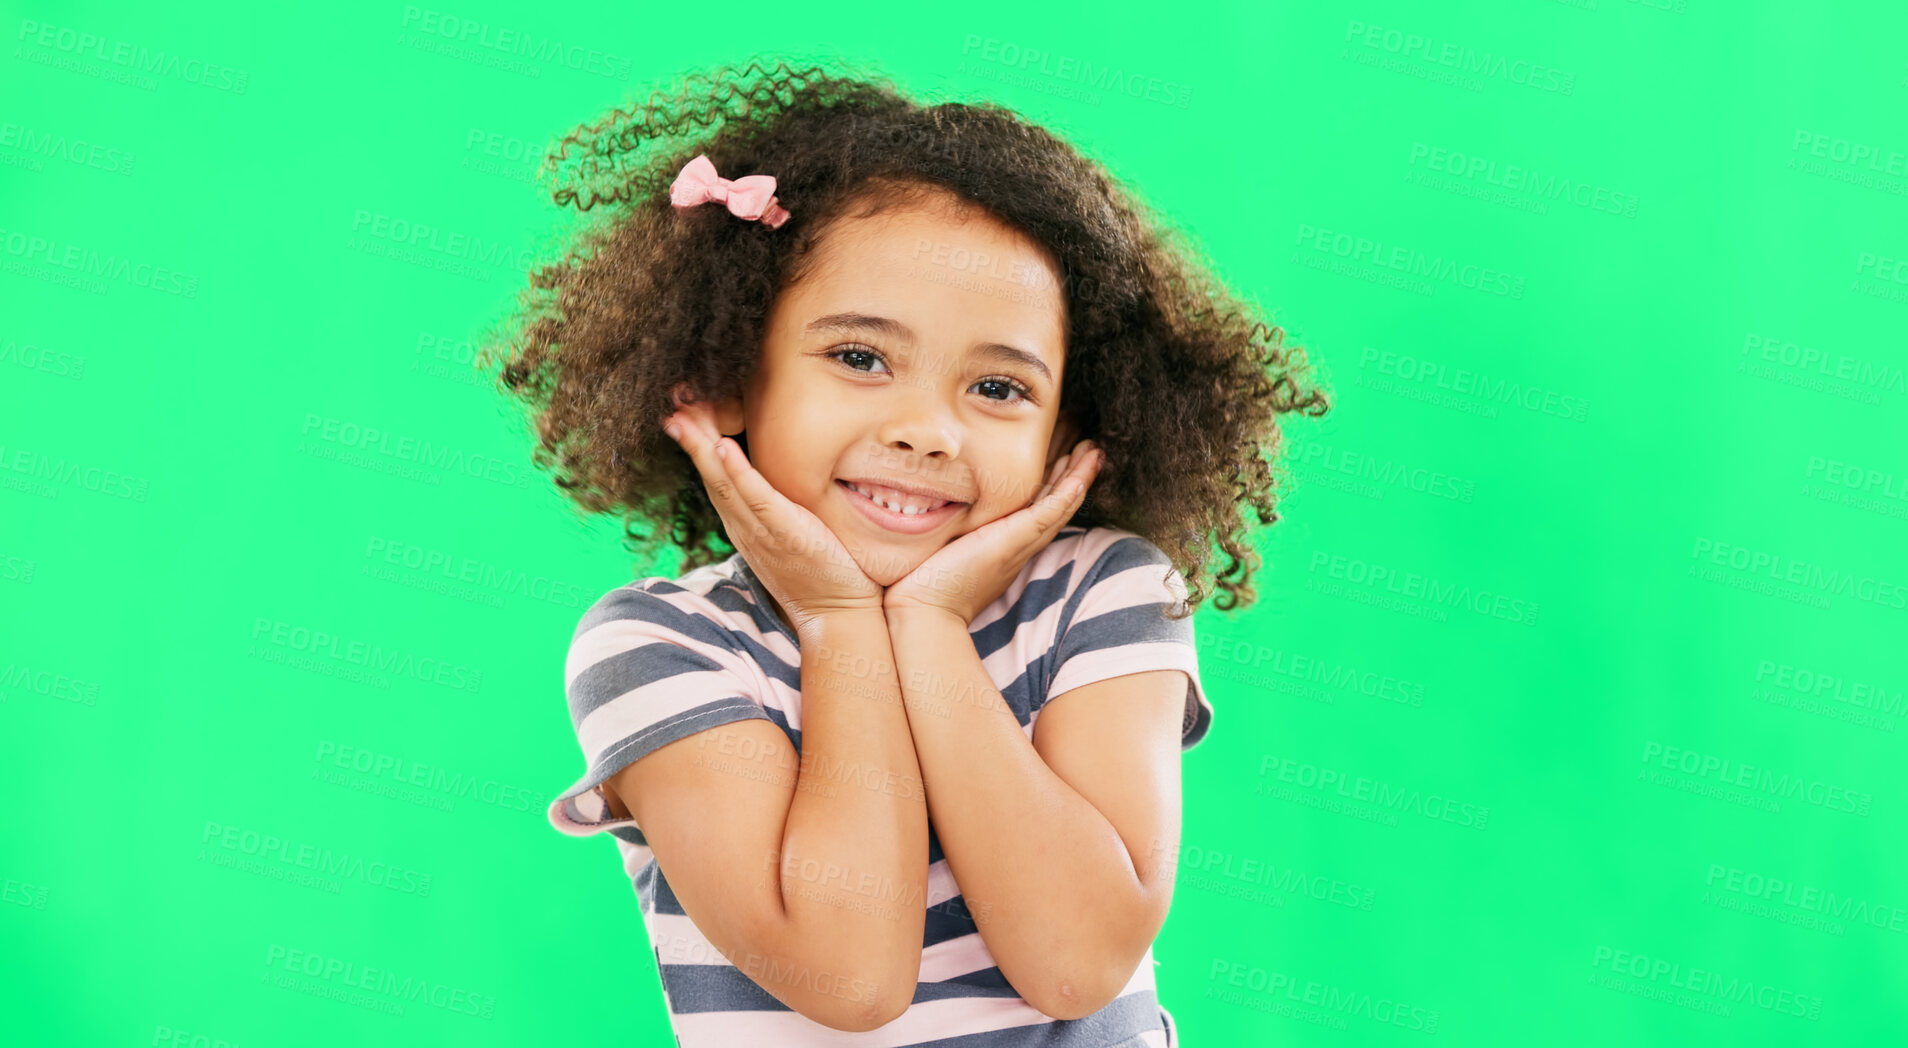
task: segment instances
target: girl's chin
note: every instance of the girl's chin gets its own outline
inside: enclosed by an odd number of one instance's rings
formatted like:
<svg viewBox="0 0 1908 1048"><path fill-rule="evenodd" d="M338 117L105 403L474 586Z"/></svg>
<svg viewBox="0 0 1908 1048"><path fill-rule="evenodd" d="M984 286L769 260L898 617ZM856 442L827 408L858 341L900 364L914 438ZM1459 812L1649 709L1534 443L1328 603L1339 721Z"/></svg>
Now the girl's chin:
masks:
<svg viewBox="0 0 1908 1048"><path fill-rule="evenodd" d="M877 584L886 587L900 581L926 561L942 544L933 544L931 539L923 537L893 536L866 542L856 560L864 574Z"/></svg>
<svg viewBox="0 0 1908 1048"><path fill-rule="evenodd" d="M930 535L874 534L864 530L854 536L850 554L862 571L870 580L883 587L891 586L906 577L952 539L942 540Z"/></svg>

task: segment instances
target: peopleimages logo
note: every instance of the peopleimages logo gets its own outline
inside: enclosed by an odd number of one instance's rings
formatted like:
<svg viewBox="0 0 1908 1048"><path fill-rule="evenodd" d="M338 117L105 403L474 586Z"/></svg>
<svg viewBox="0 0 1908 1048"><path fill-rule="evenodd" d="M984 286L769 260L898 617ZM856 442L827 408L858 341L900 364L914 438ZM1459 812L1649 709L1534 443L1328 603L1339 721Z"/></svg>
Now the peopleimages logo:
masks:
<svg viewBox="0 0 1908 1048"><path fill-rule="evenodd" d="M1346 664L1208 631L1197 634L1196 645L1203 669L1210 661L1213 668L1223 673L1235 666L1263 670L1277 678L1317 684L1399 704L1420 707L1424 705L1425 687L1423 683ZM1260 686L1269 686L1272 678L1256 676L1242 677L1235 673L1234 678Z"/></svg>
<svg viewBox="0 0 1908 1048"><path fill-rule="evenodd" d="M21 261L65 270L88 285L83 289L103 294L106 286L101 280L184 298L196 298L200 278L187 272L59 240L55 238L11 229L0 229L0 251Z"/></svg>
<svg viewBox="0 0 1908 1048"><path fill-rule="evenodd" d="M963 56L974 56L977 49L981 60L1024 71L1030 68L1048 77L1100 90L1105 90L1182 109L1190 105L1191 87L1144 74L1135 73L1071 56L1054 54L1042 49L1023 47L1011 42L973 34L965 34L962 52Z"/></svg>
<svg viewBox="0 0 1908 1048"><path fill-rule="evenodd" d="M1312 265L1311 259L1338 259L1352 265L1364 265L1390 271L1402 279L1422 279L1453 284L1474 291L1517 299L1525 295L1524 277L1477 264L1429 255L1414 248L1349 233L1320 228L1308 223L1300 223L1293 243L1309 250L1295 253L1294 260L1301 264Z"/></svg>
<svg viewBox="0 0 1908 1048"><path fill-rule="evenodd" d="M249 635L254 649L248 654L275 662L284 661L330 675L348 666L362 672L348 675L354 678L368 674L379 687L390 686L381 673L474 693L481 686L482 671L428 655L420 657L408 651L387 649L378 644L316 628L263 616L256 617Z"/></svg>
<svg viewBox="0 0 1908 1048"><path fill-rule="evenodd" d="M343 449L384 460L454 473L513 487L529 487L535 478L532 473L509 462L418 437L315 413L307 413L299 432L302 451L305 445Z"/></svg>
<svg viewBox="0 0 1908 1048"><path fill-rule="evenodd" d="M1699 536L1694 542L1691 555L1697 566L1708 565L1727 568L1760 581L1763 577L1778 583L1789 583L1822 596L1852 596L1861 601L1896 610L1908 609L1908 584L1864 574L1825 567L1771 552L1719 541Z"/></svg>
<svg viewBox="0 0 1908 1048"><path fill-rule="evenodd" d="M8 122L0 122L0 147L20 150L26 159L34 163L33 170L43 170L44 164L38 162L50 158L119 175L131 175L135 158L133 153L104 144L53 132L43 132L30 127ZM11 162L1 157L0 162Z"/></svg>
<svg viewBox="0 0 1908 1048"><path fill-rule="evenodd" d="M1419 386L1459 394L1495 405L1519 407L1531 412L1578 422L1587 421L1587 403L1582 397L1463 366L1455 366L1410 354L1368 347L1361 349L1358 366Z"/></svg>
<svg viewBox="0 0 1908 1048"><path fill-rule="evenodd" d="M268 979L282 988L295 989L317 996L340 996L324 987L339 987L377 996L373 1009L403 1014L403 1004L425 1004L443 1010L490 1021L495 1015L495 997L412 974L404 974L342 958L273 943L268 946L265 966L272 971ZM300 986L286 976L317 980L319 984ZM348 1000L344 1003L367 1005L371 1002Z"/></svg>
<svg viewBox="0 0 1908 1048"><path fill-rule="evenodd" d="M1756 683L1770 685L1817 699L1825 699L1851 706L1878 710L1892 716L1908 716L1908 694L1898 687L1891 691L1885 684L1852 680L1843 675L1766 659L1758 661L1755 676Z"/></svg>
<svg viewBox="0 0 1908 1048"><path fill-rule="evenodd" d="M1779 799L1799 799L1813 806L1860 816L1868 816L1872 807L1873 794L1801 775L1782 772L1651 740L1645 743L1642 760L1645 765L1658 767Z"/></svg>
<svg viewBox="0 0 1908 1048"><path fill-rule="evenodd" d="M405 31L423 34L423 39L435 38L445 44L480 50L476 54L488 52L498 58L529 59L615 80L627 79L631 68L631 58L510 28L499 28L489 23L430 8L407 5L403 10L401 26ZM451 57L466 57L451 50ZM400 42L416 43L403 38Z"/></svg>
<svg viewBox="0 0 1908 1048"><path fill-rule="evenodd" d="M1449 41L1438 40L1415 33L1371 25L1355 19L1348 22L1344 40L1370 50L1453 70L1459 74L1488 79L1501 79L1512 84L1565 95L1574 93L1575 73L1520 59L1516 59Z"/></svg>
<svg viewBox="0 0 1908 1048"><path fill-rule="evenodd" d="M1676 961L1599 944L1594 948L1591 966L1597 970L1591 981L1598 984L1597 975L1607 973L1623 976L1709 999L1706 1003L1720 1005L1724 1002L1752 1005L1763 1010L1814 1020L1821 1018L1822 998L1747 978L1685 965ZM1633 992L1621 984L1598 983L1608 988Z"/></svg>
<svg viewBox="0 0 1908 1048"><path fill-rule="evenodd" d="M234 859L250 859L263 868L246 872L281 872L312 871L312 875L355 881L405 894L427 897L431 891L433 875L347 852L335 852L329 848L296 842L268 833L207 821L202 831L200 859L223 865L232 864ZM336 893L336 888L319 882L326 890Z"/></svg>
<svg viewBox="0 0 1908 1048"><path fill-rule="evenodd" d="M1213 986L1205 996L1263 1010L1275 1010L1260 1006L1274 1002L1320 1010L1336 1022L1325 1024L1337 1029L1346 1028L1342 1017L1351 1016L1427 1034L1436 1033L1441 1011L1420 1007L1377 994L1217 957L1211 962L1208 977ZM1223 987L1241 988L1261 996L1247 997Z"/></svg>
<svg viewBox="0 0 1908 1048"><path fill-rule="evenodd" d="M1902 367L1851 356L1840 352L1832 352L1784 340L1777 336L1747 334L1739 355L1748 356L1752 350L1761 361L1779 364L1814 377L1838 380L1866 391L1877 390L1908 396L1908 373Z"/></svg>
<svg viewBox="0 0 1908 1048"><path fill-rule="evenodd" d="M407 247L420 249L479 264L522 270L530 269L534 262L534 254L527 248L513 248L499 241L488 240L480 235L450 230L428 223L415 221L365 209L355 209L351 226L352 232Z"/></svg>
<svg viewBox="0 0 1908 1048"><path fill-rule="evenodd" d="M1289 443L1289 458L1295 465L1323 470L1328 473L1403 489L1438 498L1467 503L1473 502L1476 485L1474 480L1453 476L1435 468L1401 462L1381 456L1335 447L1314 439L1298 438Z"/></svg>
<svg viewBox="0 0 1908 1048"><path fill-rule="evenodd" d="M1270 888L1291 895L1305 895L1319 901L1367 911L1372 910L1375 894L1374 889L1354 883L1305 872L1256 857L1239 856L1233 853L1189 844L1179 849L1167 849L1156 843L1148 856L1194 874L1212 874L1230 881ZM1225 893L1225 886L1207 883L1204 888Z"/></svg>
<svg viewBox="0 0 1908 1048"><path fill-rule="evenodd" d="M1867 169L1882 174L1908 177L1908 154L1897 149L1853 141L1829 135L1798 129L1792 139L1791 152L1806 152L1811 156Z"/></svg>
<svg viewBox="0 0 1908 1048"><path fill-rule="evenodd" d="M1490 809L1437 794L1404 787L1291 758L1265 753L1260 763L1259 773L1262 779L1268 777L1322 793L1326 792L1395 812L1404 812L1482 830L1488 822Z"/></svg>
<svg viewBox="0 0 1908 1048"><path fill-rule="evenodd" d="M1309 570L1328 579L1424 601L1438 608L1459 608L1481 615L1527 626L1536 625L1541 606L1537 603L1486 589L1478 589L1408 570L1403 571L1381 564L1318 550L1309 559Z"/></svg>
<svg viewBox="0 0 1908 1048"><path fill-rule="evenodd" d="M249 72L196 57L189 57L81 30L23 19L15 39L75 59L89 59L115 66L128 73L147 74L130 81L132 85L149 90L155 85L150 76L169 78L215 90L244 93L249 81ZM16 50L15 57L43 63L41 58Z"/></svg>
<svg viewBox="0 0 1908 1048"><path fill-rule="evenodd" d="M1555 202L1562 201L1576 206L1632 218L1636 216L1638 198L1634 195L1534 168L1513 164L1500 164L1494 159L1414 141L1409 152L1409 165L1422 165L1430 170Z"/></svg>
<svg viewBox="0 0 1908 1048"><path fill-rule="evenodd" d="M474 799L486 804L518 812L527 812L538 806L536 797L529 789L474 775L468 775L400 756L328 740L320 740L316 749L314 774L336 770L366 776L373 780L432 791L447 800Z"/></svg>
<svg viewBox="0 0 1908 1048"><path fill-rule="evenodd" d="M1811 885L1798 884L1782 877L1766 876L1758 872L1711 863L1705 879L1706 887L1725 891L1763 902L1775 903L1839 920L1863 924L1908 936L1908 910L1901 907L1843 895Z"/></svg>

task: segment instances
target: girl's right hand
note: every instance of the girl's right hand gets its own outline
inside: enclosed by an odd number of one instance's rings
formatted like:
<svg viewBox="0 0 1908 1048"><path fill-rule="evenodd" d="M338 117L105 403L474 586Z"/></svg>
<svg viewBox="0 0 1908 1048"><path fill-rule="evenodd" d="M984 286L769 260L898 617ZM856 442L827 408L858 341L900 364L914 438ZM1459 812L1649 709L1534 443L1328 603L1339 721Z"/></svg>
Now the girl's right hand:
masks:
<svg viewBox="0 0 1908 1048"><path fill-rule="evenodd" d="M724 525L729 543L738 550L798 631L822 614L868 610L882 614L884 588L867 576L839 539L816 515L780 494L751 464L737 442L719 433L710 405L684 402L677 397L678 410L665 419L665 428L692 460Z"/></svg>

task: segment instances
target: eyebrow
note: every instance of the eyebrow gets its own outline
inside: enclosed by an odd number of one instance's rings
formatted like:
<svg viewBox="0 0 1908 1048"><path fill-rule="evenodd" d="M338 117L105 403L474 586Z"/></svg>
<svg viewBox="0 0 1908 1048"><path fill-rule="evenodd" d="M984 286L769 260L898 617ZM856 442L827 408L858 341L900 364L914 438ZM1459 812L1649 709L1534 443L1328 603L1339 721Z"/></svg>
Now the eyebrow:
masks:
<svg viewBox="0 0 1908 1048"><path fill-rule="evenodd" d="M909 327L891 318L850 311L828 314L814 319L804 327L805 335L828 330L866 330L900 341L913 343L916 337ZM985 342L975 346L973 352L983 359L1018 363L1036 371L1050 384L1054 381L1050 369L1036 354L1017 347L997 342Z"/></svg>

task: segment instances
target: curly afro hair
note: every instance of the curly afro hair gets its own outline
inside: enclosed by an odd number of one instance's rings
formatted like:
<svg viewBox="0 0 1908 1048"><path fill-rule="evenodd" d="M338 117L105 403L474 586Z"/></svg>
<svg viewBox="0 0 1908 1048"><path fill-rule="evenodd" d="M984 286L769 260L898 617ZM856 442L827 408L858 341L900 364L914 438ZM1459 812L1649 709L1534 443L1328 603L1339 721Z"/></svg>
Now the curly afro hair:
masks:
<svg viewBox="0 0 1908 1048"><path fill-rule="evenodd" d="M1327 394L1309 377L1305 355L1195 264L1179 233L1158 220L1098 165L1046 130L993 103L920 105L883 78L846 77L779 61L688 76L677 88L573 129L545 158L555 203L598 215L573 235L561 260L535 268L515 310L479 347L478 368L502 361L498 386L533 408L538 444L531 457L586 514L621 511L626 549L651 558L667 543L682 550L688 568L718 561L734 551L692 461L660 428L679 382L705 401L741 396L775 295L797 280L831 222L947 192L1046 247L1058 266L1066 301L1067 341L1061 411L1106 453L1102 470L1071 525L1121 527L1151 541L1173 561L1187 585L1186 615L1218 586L1221 611L1254 603L1250 507L1265 526L1274 523L1282 440L1276 416L1297 410L1318 418L1329 409ZM684 163L705 153L725 177L773 173L778 200L793 216L778 229L736 219L721 207L676 209L668 188ZM1227 560L1217 572L1208 567L1215 541Z"/></svg>

